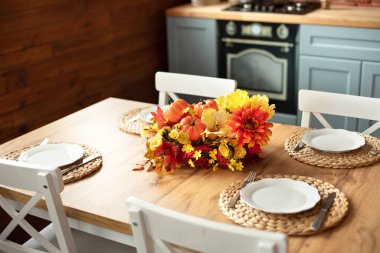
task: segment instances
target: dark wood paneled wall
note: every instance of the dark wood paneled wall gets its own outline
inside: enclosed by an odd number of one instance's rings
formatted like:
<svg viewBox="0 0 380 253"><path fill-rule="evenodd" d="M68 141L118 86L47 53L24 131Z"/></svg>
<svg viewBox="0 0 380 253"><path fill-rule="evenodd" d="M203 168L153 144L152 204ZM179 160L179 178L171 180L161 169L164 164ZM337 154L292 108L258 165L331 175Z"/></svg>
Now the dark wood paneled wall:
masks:
<svg viewBox="0 0 380 253"><path fill-rule="evenodd" d="M110 96L152 102L156 102L158 96L154 88L154 72L167 69L166 44L165 9L177 5L189 2L184 0L28 0L0 0L0 143L8 140Z"/></svg>
<svg viewBox="0 0 380 253"><path fill-rule="evenodd" d="M110 96L149 102L157 102L158 95L154 88L154 72L167 69L166 45L165 9L177 5L189 2L185 0L21 0L0 0L0 143L4 142ZM0 207L0 232L10 220ZM23 242L27 236L19 231L12 235L13 240ZM37 220L33 223L42 226L46 224Z"/></svg>

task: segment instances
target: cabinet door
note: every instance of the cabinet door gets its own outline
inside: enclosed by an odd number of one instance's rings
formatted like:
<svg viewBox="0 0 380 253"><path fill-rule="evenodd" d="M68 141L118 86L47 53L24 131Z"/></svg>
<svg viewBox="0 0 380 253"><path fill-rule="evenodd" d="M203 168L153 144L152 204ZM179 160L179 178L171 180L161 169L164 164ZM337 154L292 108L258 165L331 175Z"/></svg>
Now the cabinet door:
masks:
<svg viewBox="0 0 380 253"><path fill-rule="evenodd" d="M334 58L353 59L369 61L379 61L380 57L380 34L379 29L358 28L346 27L310 25L300 25L300 51L301 55L312 55L324 57Z"/></svg>
<svg viewBox="0 0 380 253"><path fill-rule="evenodd" d="M362 65L362 71L361 86L360 95L362 96L379 98L380 100L380 63L372 62L363 62ZM359 123L359 131L363 131L368 128L368 127L374 123L367 120L360 120ZM379 137L380 137L380 130L376 130L372 135Z"/></svg>
<svg viewBox="0 0 380 253"><path fill-rule="evenodd" d="M172 17L167 17L168 45L169 71L179 73L201 75L206 76L217 77L217 27L216 20L207 19Z"/></svg>
<svg viewBox="0 0 380 253"><path fill-rule="evenodd" d="M329 58L306 56L301 56L299 64L299 89L305 89L339 93L344 94L359 95L360 74L361 68L361 62L359 61ZM335 128L341 128L349 130L356 130L357 128L358 121L359 120L345 117L326 115L327 121ZM322 128L322 126L315 118L312 121L311 127L316 128ZM300 111L298 119L300 120Z"/></svg>

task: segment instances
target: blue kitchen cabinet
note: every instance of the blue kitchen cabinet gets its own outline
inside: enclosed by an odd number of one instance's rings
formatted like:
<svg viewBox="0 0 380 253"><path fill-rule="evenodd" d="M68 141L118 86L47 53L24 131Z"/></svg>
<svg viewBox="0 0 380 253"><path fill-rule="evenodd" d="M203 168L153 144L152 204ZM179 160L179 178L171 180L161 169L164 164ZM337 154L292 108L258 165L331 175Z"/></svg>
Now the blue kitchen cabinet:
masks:
<svg viewBox="0 0 380 253"><path fill-rule="evenodd" d="M303 89L323 91L354 95L359 95L360 77L361 65L360 61L338 59L309 56L300 56L299 77L299 88ZM347 118L336 116L326 115L327 121L335 128L342 128L352 130L356 130L358 125L357 119ZM311 126L315 128L322 128L322 125L314 118L311 123Z"/></svg>
<svg viewBox="0 0 380 253"><path fill-rule="evenodd" d="M327 26L307 25L301 25L300 30L300 50L298 84L300 89L307 89L355 95L374 97L380 97L380 31L377 29L355 28ZM335 128L342 128L350 130L361 130L371 123L367 121L328 115L326 118ZM315 128L321 128L322 126L315 118L310 125ZM301 115L299 111L297 121L300 122Z"/></svg>
<svg viewBox="0 0 380 253"><path fill-rule="evenodd" d="M362 72L363 74L361 80L361 86L360 95L370 97L380 98L380 63L372 62L363 62L362 65ZM371 122L367 120L360 120L359 123L359 131L363 131L373 124L375 122ZM376 130L373 135L376 136L380 137L380 130ZM380 115L380 110L379 113Z"/></svg>
<svg viewBox="0 0 380 253"><path fill-rule="evenodd" d="M217 25L216 20L211 19L187 18L167 16L168 55L169 63L169 71L172 72L188 74L200 75L204 76L217 77L218 73L217 64Z"/></svg>

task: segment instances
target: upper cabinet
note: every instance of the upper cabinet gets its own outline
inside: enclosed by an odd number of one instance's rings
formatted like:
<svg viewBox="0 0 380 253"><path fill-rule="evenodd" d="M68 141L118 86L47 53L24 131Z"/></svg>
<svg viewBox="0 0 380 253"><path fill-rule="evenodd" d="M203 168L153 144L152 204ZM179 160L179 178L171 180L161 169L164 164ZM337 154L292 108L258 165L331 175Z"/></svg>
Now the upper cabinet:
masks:
<svg viewBox="0 0 380 253"><path fill-rule="evenodd" d="M299 72L299 88L316 90L380 98L380 33L379 29L352 28L328 26L305 25L301 25L300 30L300 49ZM336 117L327 117L335 128L343 128L351 130L362 130L371 123L364 120L345 119L342 121ZM319 122L314 121L312 127L320 128ZM376 133L379 137L380 133Z"/></svg>
<svg viewBox="0 0 380 253"><path fill-rule="evenodd" d="M216 20L212 19L186 18L169 16L167 19L168 47L169 69L170 72L201 75L206 76L217 77L218 73L217 66L217 25Z"/></svg>

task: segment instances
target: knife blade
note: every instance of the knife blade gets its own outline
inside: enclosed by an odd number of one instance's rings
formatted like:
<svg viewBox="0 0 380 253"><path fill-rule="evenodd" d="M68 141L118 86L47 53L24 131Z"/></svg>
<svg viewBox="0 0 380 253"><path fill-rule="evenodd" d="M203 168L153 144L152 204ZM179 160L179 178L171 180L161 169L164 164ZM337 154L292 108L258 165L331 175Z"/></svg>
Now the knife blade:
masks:
<svg viewBox="0 0 380 253"><path fill-rule="evenodd" d="M315 221L311 226L311 230L316 231L319 229L326 214L329 208L330 208L334 201L335 195L336 197L336 192L333 192L328 195L328 197L322 202L321 207L321 209Z"/></svg>
<svg viewBox="0 0 380 253"><path fill-rule="evenodd" d="M300 140L293 150L295 152L296 152L302 149L305 145L305 143L301 140Z"/></svg>
<svg viewBox="0 0 380 253"><path fill-rule="evenodd" d="M126 121L129 123L133 123L139 119L141 118L139 114L135 116L134 116Z"/></svg>
<svg viewBox="0 0 380 253"><path fill-rule="evenodd" d="M82 166L96 159L101 157L101 155L99 154L93 154L95 155L91 155L83 159L83 161L81 163L72 165L68 167L61 170L61 174L63 175L69 172L70 171Z"/></svg>

